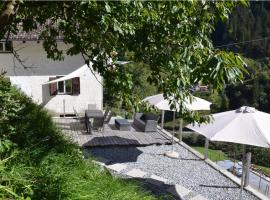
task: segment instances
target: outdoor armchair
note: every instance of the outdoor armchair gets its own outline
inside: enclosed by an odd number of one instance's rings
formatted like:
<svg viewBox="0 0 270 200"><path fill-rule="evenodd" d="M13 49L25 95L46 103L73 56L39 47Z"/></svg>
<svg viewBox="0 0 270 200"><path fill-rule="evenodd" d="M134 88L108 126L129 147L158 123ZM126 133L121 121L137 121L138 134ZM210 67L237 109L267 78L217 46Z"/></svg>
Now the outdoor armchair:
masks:
<svg viewBox="0 0 270 200"><path fill-rule="evenodd" d="M159 116L155 115L156 114L151 114L135 113L134 120L133 125L134 123L134 126L141 130L145 132L153 132L157 131L157 128Z"/></svg>

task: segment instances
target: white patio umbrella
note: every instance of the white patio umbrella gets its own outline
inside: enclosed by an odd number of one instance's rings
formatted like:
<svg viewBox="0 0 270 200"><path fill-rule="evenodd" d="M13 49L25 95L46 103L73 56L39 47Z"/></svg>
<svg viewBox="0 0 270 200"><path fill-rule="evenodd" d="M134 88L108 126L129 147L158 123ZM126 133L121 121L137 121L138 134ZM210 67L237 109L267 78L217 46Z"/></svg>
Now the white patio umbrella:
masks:
<svg viewBox="0 0 270 200"><path fill-rule="evenodd" d="M211 123L198 125L200 124L188 125L186 127L198 133L203 135L207 138L212 141L216 141L229 142L255 146L261 147L270 148L270 114L259 111L251 107L244 106L239 109L220 113L211 115L213 116L213 120ZM241 184L241 189L243 189L243 183L246 173L248 176L248 167L247 172L243 174ZM251 157L249 156L248 162L250 162Z"/></svg>
<svg viewBox="0 0 270 200"><path fill-rule="evenodd" d="M150 104L153 105L159 109L159 110L163 110L172 111L171 107L170 109L170 104L169 100L165 99L162 93L160 94L155 95L147 97L142 101L146 101ZM185 106L190 110L210 110L210 106L212 103L198 97L193 96L192 102L190 102L191 100L187 98L184 103ZM179 105L180 104L176 105L176 111L179 110ZM171 99L173 99L173 97L168 98Z"/></svg>
<svg viewBox="0 0 270 200"><path fill-rule="evenodd" d="M219 141L230 142L248 145L270 148L270 114L259 111L251 107L244 106L239 109L220 113L211 115L213 116L213 121L207 124L200 124L188 125L187 128L191 129L203 135L209 139L213 141Z"/></svg>
<svg viewBox="0 0 270 200"><path fill-rule="evenodd" d="M142 100L146 102L147 102L160 110L162 110L162 122L161 126L163 129L164 121L164 111L178 111L179 109L179 105L176 105L176 109L174 110L171 109L169 100L164 98L163 93L147 97L146 98ZM186 99L186 100L184 103L185 106L190 110L196 111L197 110L210 110L210 106L212 103L198 97L193 96L192 102L190 102L190 99ZM168 98L171 99L173 99L173 97Z"/></svg>
<svg viewBox="0 0 270 200"><path fill-rule="evenodd" d="M174 122L175 120L175 111L179 111L180 107L179 109L180 105L178 104L176 105L176 109L172 110L170 107L170 102L169 100L164 98L163 93L147 97L142 101L147 102L150 104L154 106L160 110L162 110L162 118L161 127L163 128L164 123L164 119L165 111L174 111ZM190 100L192 99L187 98L184 103L185 107L189 109L194 111L197 110L210 110L210 106L212 103L200 98L193 96L192 101ZM182 131L183 121L184 120L180 119L180 124L179 128L180 136L180 142L182 139ZM175 97L169 97L169 99L173 99ZM177 157L176 153L174 152L175 157ZM174 135L174 127L173 129L173 137ZM172 143L172 147L173 149L173 145Z"/></svg>

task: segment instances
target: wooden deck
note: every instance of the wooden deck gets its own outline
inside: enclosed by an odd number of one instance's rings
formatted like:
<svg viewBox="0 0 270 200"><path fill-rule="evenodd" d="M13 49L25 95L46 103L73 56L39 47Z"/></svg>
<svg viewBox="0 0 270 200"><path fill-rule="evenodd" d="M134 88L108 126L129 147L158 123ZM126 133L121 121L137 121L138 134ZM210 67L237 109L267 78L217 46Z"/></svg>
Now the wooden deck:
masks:
<svg viewBox="0 0 270 200"><path fill-rule="evenodd" d="M164 133L160 130L153 132L147 133L136 130L136 127L132 126L130 131L121 131L117 129L114 125L114 119L111 120L110 124L105 124L103 132L99 132L95 131L91 134L87 133L86 131L84 122L80 122L78 119L68 118L53 118L53 119L57 126L59 128L74 142L83 147L87 147L110 146L144 146L156 144L156 145L167 144L171 144L171 139Z"/></svg>

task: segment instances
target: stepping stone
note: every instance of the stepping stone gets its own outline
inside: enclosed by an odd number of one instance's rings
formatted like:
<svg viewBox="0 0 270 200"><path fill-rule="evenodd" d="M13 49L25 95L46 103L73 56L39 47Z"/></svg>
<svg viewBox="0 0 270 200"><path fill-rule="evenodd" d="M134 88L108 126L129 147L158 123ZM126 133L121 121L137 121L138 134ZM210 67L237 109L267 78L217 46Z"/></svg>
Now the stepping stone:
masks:
<svg viewBox="0 0 270 200"><path fill-rule="evenodd" d="M192 198L190 199L193 200L208 200L206 198L200 195L198 195Z"/></svg>
<svg viewBox="0 0 270 200"><path fill-rule="evenodd" d="M117 172L120 172L126 168L126 165L120 164L116 163L118 164L107 165L107 168Z"/></svg>
<svg viewBox="0 0 270 200"><path fill-rule="evenodd" d="M169 187L167 191L171 193L176 196L181 197L181 198L189 194L191 191L180 185L176 184L176 185Z"/></svg>
<svg viewBox="0 0 270 200"><path fill-rule="evenodd" d="M94 160L92 160L92 162L100 166L105 167L106 165L104 163Z"/></svg>
<svg viewBox="0 0 270 200"><path fill-rule="evenodd" d="M102 157L96 157L95 160L106 165L110 163L111 161Z"/></svg>
<svg viewBox="0 0 270 200"><path fill-rule="evenodd" d="M141 178L146 175L146 172L142 171L139 169L133 169L125 174L128 174L126 175L137 178Z"/></svg>
<svg viewBox="0 0 270 200"><path fill-rule="evenodd" d="M155 185L160 186L167 182L167 179L163 178L153 174L153 176L152 174L148 180L147 178L147 182L148 182Z"/></svg>

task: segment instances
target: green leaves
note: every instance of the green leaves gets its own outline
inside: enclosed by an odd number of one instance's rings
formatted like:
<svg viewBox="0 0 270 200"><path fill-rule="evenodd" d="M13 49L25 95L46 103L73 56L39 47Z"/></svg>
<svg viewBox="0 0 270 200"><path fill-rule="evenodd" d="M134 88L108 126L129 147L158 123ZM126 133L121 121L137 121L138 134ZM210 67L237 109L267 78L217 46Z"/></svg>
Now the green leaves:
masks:
<svg viewBox="0 0 270 200"><path fill-rule="evenodd" d="M111 95L120 100L125 104L136 107L138 99L132 96L133 83L128 71L111 63L120 59L120 54L124 52L132 52L131 60L135 63L143 62L150 67L150 74L147 79L167 96L175 95L178 101L183 101L186 96L190 96L190 87L201 82L212 85L214 89L222 87L225 83L238 81L242 78L245 71L242 60L233 54L222 51L214 50L211 40L211 34L217 21L227 19L230 12L235 6L241 3L230 1L221 2L205 1L180 1L176 2L136 1L104 1L93 1L89 2L25 2L20 8L18 21L14 22L14 27L18 22L27 20L28 28L30 19L33 26L38 23L46 26L42 32L43 44L49 58L61 60L64 55L62 51L58 49L56 39L59 34L63 35L64 41L69 47L67 55L82 54L85 59L94 63L93 69L102 75L106 86ZM112 51L117 53L112 56Z"/></svg>
<svg viewBox="0 0 270 200"><path fill-rule="evenodd" d="M112 12L111 11L111 9L108 3L106 1L105 3L105 8L108 13Z"/></svg>

